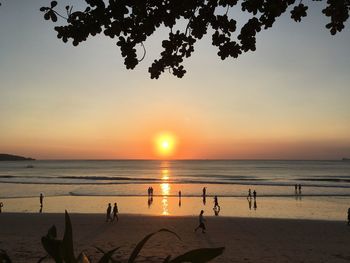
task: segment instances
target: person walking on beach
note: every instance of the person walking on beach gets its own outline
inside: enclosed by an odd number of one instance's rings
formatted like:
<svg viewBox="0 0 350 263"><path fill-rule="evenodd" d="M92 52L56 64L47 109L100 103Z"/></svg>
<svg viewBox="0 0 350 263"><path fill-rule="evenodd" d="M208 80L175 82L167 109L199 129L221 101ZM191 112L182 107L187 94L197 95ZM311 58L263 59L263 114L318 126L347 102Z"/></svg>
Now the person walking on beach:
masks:
<svg viewBox="0 0 350 263"><path fill-rule="evenodd" d="M251 189L249 189L248 192L248 194L247 198L251 199L252 198L251 193Z"/></svg>
<svg viewBox="0 0 350 263"><path fill-rule="evenodd" d="M199 216L199 226L195 228L194 232L195 230L195 232L200 228L202 229L202 233L205 233L206 228L204 222L206 221L203 216L204 212L202 209Z"/></svg>
<svg viewBox="0 0 350 263"><path fill-rule="evenodd" d="M117 203L114 203L113 212L113 216L112 220L113 222L116 218L117 221L119 221L118 214L118 210Z"/></svg>
<svg viewBox="0 0 350 263"><path fill-rule="evenodd" d="M300 195L301 193L301 191L302 187L300 183L298 187L299 193Z"/></svg>
<svg viewBox="0 0 350 263"><path fill-rule="evenodd" d="M202 191L202 195L204 199L206 196L206 187L203 187Z"/></svg>
<svg viewBox="0 0 350 263"><path fill-rule="evenodd" d="M218 198L215 194L214 199L214 209L218 209L216 208L220 209L220 207L218 203Z"/></svg>
<svg viewBox="0 0 350 263"><path fill-rule="evenodd" d="M4 203L0 202L0 213L2 213L2 210L3 204Z"/></svg>
<svg viewBox="0 0 350 263"><path fill-rule="evenodd" d="M43 207L43 201L44 197L42 193L40 193L39 202L40 200L40 206Z"/></svg>
<svg viewBox="0 0 350 263"><path fill-rule="evenodd" d="M350 207L348 210L348 225L350 225Z"/></svg>
<svg viewBox="0 0 350 263"><path fill-rule="evenodd" d="M106 215L106 222L111 221L112 221L111 214L112 209L111 204L112 203L109 203L107 208Z"/></svg>
<svg viewBox="0 0 350 263"><path fill-rule="evenodd" d="M255 199L256 201L257 193L254 189L253 194L254 201Z"/></svg>

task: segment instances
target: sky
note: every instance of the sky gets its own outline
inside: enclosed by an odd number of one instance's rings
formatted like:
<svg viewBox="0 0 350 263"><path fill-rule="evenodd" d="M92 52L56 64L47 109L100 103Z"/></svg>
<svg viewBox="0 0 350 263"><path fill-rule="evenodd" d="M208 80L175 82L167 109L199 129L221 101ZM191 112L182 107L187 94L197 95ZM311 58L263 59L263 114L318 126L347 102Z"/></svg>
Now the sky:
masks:
<svg viewBox="0 0 350 263"><path fill-rule="evenodd" d="M91 38L76 48L57 39L53 23L45 21L38 9L51 1L43 0L3 0L0 9L0 152L29 156L39 159L150 159L163 158L155 145L159 134L170 134L176 142L171 155L165 157L176 159L337 159L350 156L350 49L350 25L333 37L324 27L328 20L321 13L322 2L312 3L308 17L300 23L293 22L287 14L278 19L274 27L260 33L257 39L257 50L243 55L237 59L227 59L223 62L217 55L217 49L211 45L210 35L196 44L194 54L185 63L187 73L181 80L166 72L157 80L151 80L147 69L153 60L159 58L161 42L165 35L162 30L151 37L145 44L147 51L146 58L133 70L127 70L114 40L103 36ZM239 22L245 21L238 8L230 13ZM72 0L76 9L83 5L83 1ZM65 1L59 1L62 8Z"/></svg>

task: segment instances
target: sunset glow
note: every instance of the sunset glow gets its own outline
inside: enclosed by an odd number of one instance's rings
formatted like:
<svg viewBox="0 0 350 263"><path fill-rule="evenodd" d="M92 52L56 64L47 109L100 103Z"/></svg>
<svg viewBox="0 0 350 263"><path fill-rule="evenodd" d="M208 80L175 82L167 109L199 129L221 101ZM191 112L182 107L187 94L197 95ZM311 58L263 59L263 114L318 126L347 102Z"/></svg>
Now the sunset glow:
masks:
<svg viewBox="0 0 350 263"><path fill-rule="evenodd" d="M174 155L176 142L175 138L172 134L168 133L162 133L158 135L157 134L155 141L155 145L158 157L170 157Z"/></svg>

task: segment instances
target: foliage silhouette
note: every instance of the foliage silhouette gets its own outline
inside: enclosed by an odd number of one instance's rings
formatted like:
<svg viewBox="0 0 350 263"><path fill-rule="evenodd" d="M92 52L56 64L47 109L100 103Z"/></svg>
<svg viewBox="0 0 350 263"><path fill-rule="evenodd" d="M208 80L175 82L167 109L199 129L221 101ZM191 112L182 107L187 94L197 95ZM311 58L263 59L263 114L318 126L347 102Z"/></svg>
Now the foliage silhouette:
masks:
<svg viewBox="0 0 350 263"><path fill-rule="evenodd" d="M211 30L212 34L212 44L218 48L218 56L223 60L229 57L236 58L243 53L256 50L256 35L263 29L267 29L273 26L277 18L289 10L294 21L298 22L307 15L308 6L299 1L291 0L180 0L173 1L169 0L145 0L141 1L133 0L86 0L86 10L73 11L73 5L65 6L66 15L61 15L56 9L58 1L52 1L50 6L40 8L46 20L57 22L57 18L60 17L66 20L65 24L54 28L57 32L57 37L66 43L70 39L75 47L90 37L102 33L106 36L112 38L117 37L117 44L121 51L126 69L133 69L144 58L146 51L143 43L162 26L169 28L169 38L162 41L163 50L160 54L160 58L155 60L148 70L152 78L159 78L160 74L168 69L177 77L182 78L186 72L183 65L184 59L190 57L194 50L194 44ZM343 30L344 24L349 19L350 0L311 0L325 3L322 13L331 20L326 26L332 35ZM250 19L238 30L236 20L230 16L229 10L240 4L242 13L249 14ZM141 46L145 52L141 59L137 59L137 49ZM182 31L174 29L184 22L187 26ZM235 39L233 33L237 31Z"/></svg>
<svg viewBox="0 0 350 263"><path fill-rule="evenodd" d="M82 251L76 259L74 254L73 231L69 214L65 210L65 232L62 240L57 240L57 230L55 226L52 226L48 231L47 235L41 238L42 244L45 251L47 252L48 256L41 257L38 261L38 263L44 262L49 256L57 263L92 263ZM223 253L225 247L221 247L217 248L202 248L189 251L182 255L175 257L172 261L170 254L163 262L174 263L190 262L199 263L203 263L208 262ZM134 263L147 241L156 234L163 232L172 234L180 240L182 239L174 232L167 229L161 229L152 233L151 233L146 236L139 242L131 253L127 263ZM114 259L113 254L121 247L118 247L106 252L100 248L94 247L100 252L104 254L97 263L121 263L122 261ZM11 263L11 260L5 251L0 249L0 263Z"/></svg>

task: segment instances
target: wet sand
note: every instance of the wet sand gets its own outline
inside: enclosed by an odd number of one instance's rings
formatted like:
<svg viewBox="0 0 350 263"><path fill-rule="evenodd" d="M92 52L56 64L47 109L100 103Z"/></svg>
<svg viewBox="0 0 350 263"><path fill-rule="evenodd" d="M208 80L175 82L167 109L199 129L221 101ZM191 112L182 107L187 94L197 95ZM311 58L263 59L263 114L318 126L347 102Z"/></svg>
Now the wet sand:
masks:
<svg viewBox="0 0 350 263"><path fill-rule="evenodd" d="M329 221L249 218L217 217L207 217L207 233L203 235L200 231L193 233L199 218L192 216L184 217L125 215L120 215L120 221L112 223L104 223L105 218L103 214L71 214L76 253L83 251L96 262L100 255L93 246L97 246L107 250L119 246L123 247L115 254L125 261L133 248L145 235L161 228L167 228L181 235L182 241L177 240L174 236L164 233L157 235L147 243L137 262L160 262L169 254L175 256L191 249L203 247L226 247L224 254L212 262L346 262L350 260L350 226L347 226L345 221ZM40 237L45 235L49 227L54 223L58 229L58 236L62 236L64 229L64 214L2 213L0 217L0 248L8 251L14 262L36 262L40 257L46 255L40 244Z"/></svg>

